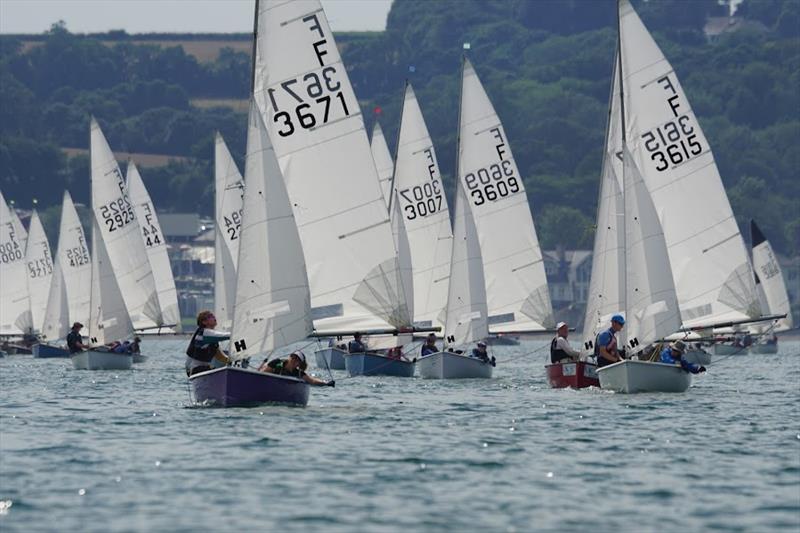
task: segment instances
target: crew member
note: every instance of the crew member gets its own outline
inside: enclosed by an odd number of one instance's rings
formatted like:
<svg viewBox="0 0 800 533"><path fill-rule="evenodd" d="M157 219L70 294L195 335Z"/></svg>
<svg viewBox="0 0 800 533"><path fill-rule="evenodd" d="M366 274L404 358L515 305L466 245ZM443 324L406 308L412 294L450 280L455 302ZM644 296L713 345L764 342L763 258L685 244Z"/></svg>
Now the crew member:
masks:
<svg viewBox="0 0 800 533"><path fill-rule="evenodd" d="M199 313L197 317L197 328L186 351L187 358L185 364L187 376L211 369L211 361L216 360L227 365L231 361L219 348L219 342L230 338L230 333L213 330L217 325L217 320L212 312L207 310Z"/></svg>
<svg viewBox="0 0 800 533"><path fill-rule="evenodd" d="M439 351L436 345L436 336L434 333L430 333L427 337L426 340L421 349L421 356L423 357L439 352Z"/></svg>
<svg viewBox="0 0 800 533"><path fill-rule="evenodd" d="M617 314L612 317L610 328L599 333L595 340L595 354L597 361L597 366L602 367L623 360L617 348L617 340L615 334L623 329L625 321L623 317Z"/></svg>
<svg viewBox="0 0 800 533"><path fill-rule="evenodd" d="M580 352L572 348L567 338L568 336L568 324L565 322L559 322L557 325L557 333L555 337L551 342L550 350L551 358L551 363L558 363L564 361L578 361L580 357Z"/></svg>
<svg viewBox="0 0 800 533"><path fill-rule="evenodd" d="M84 326L80 323L75 321L66 339L68 348L70 353L78 353L89 348L82 343L82 338L80 331Z"/></svg>
<svg viewBox="0 0 800 533"><path fill-rule="evenodd" d="M365 353L367 350L367 345L362 340L362 336L360 332L355 332L353 340L349 342L348 347L348 353Z"/></svg>
<svg viewBox="0 0 800 533"><path fill-rule="evenodd" d="M287 359L274 359L270 361L265 359L258 370L263 372L280 375L294 377L303 380L312 385L323 386L335 386L335 380L325 381L317 378L306 373L307 365L305 354L300 350L293 352Z"/></svg>
<svg viewBox="0 0 800 533"><path fill-rule="evenodd" d="M490 357L487 352L487 345L484 341L480 341L476 343L476 348L473 349L471 353L471 357L480 359L484 362L495 366L495 360L494 356Z"/></svg>
<svg viewBox="0 0 800 533"><path fill-rule="evenodd" d="M676 340L661 351L660 358L660 362L667 364L679 364L686 371L695 374L701 373L706 371L705 367L693 364L682 359L682 356L685 350L685 343L680 340Z"/></svg>

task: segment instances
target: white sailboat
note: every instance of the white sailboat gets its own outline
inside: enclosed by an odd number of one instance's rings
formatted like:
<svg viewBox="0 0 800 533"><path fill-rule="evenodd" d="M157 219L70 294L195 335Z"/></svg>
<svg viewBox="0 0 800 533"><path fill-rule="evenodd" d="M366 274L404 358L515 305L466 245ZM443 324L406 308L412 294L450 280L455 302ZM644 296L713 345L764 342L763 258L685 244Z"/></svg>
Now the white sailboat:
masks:
<svg viewBox="0 0 800 533"><path fill-rule="evenodd" d="M479 237L486 281L489 315L489 332L495 334L540 331L554 328L555 324L542 256L522 178L515 162L504 128L470 62L466 61L464 66L460 141L463 145L460 177L471 205Z"/></svg>
<svg viewBox="0 0 800 533"><path fill-rule="evenodd" d="M786 314L785 318L780 319L770 326L756 328L755 333L763 333L749 349L754 353L777 353L778 349L777 337L773 333L789 330L793 328L793 321L788 293L782 271L771 245L754 221L751 221L750 227L753 265L756 275L755 282L760 295L763 299L762 307L771 315Z"/></svg>
<svg viewBox="0 0 800 533"><path fill-rule="evenodd" d="M0 335L4 337L21 336L26 332L26 326L30 321L30 309L26 279L25 248L25 242L27 238L16 215L6 202L1 192L0 194L0 278L2 282L0 286Z"/></svg>
<svg viewBox="0 0 800 533"><path fill-rule="evenodd" d="M154 206L136 165L130 160L126 174L128 191L141 232L154 280L162 319L162 323L155 323L145 316L133 325L138 330L155 330L161 331L164 327L170 332L181 333L181 324L176 287L169 259L166 241L162 232Z"/></svg>
<svg viewBox="0 0 800 533"><path fill-rule="evenodd" d="M465 58L462 70L462 93L460 113L457 171L462 178L457 181L450 266L445 324L445 346L451 348L421 358L418 363L422 378L450 379L457 378L492 378L493 364L454 351L455 347L469 351L469 343L484 339L489 335L488 320L487 288L484 273L484 262L475 215L466 195L466 187L463 177L471 168L464 165L468 160L464 153L471 144L464 142L464 136L468 130L471 115L465 112L465 106L471 102L466 97L468 62Z"/></svg>
<svg viewBox="0 0 800 533"><path fill-rule="evenodd" d="M64 276L59 261L55 260L53 270L52 281L50 286L42 331L42 342L33 346L32 350L34 357L65 357L70 354L65 344L61 345L55 344L58 340L64 338L71 325L69 321L69 305Z"/></svg>
<svg viewBox="0 0 800 533"><path fill-rule="evenodd" d="M243 204L244 181L220 133L215 134L215 254L214 277L214 312L222 329L226 330L230 329L236 286L236 271L238 258Z"/></svg>
<svg viewBox="0 0 800 533"><path fill-rule="evenodd" d="M239 256L231 344L231 357L234 361L271 355L274 350L302 340L311 334L310 294L302 247L286 189L270 139L256 106L253 102L250 109L247 146L246 177L242 224L240 230ZM266 373L238 366L228 366L199 373L189 377L195 402L227 406L255 404L268 402L307 405L310 387L303 379Z"/></svg>
<svg viewBox="0 0 800 533"><path fill-rule="evenodd" d="M310 285L315 329L320 334L354 331L390 330L410 326L410 318L401 286L399 265L389 218L358 104L323 10L318 0L287 2L272 0L259 3L254 95L273 143L293 207L304 249Z"/></svg>
<svg viewBox="0 0 800 533"><path fill-rule="evenodd" d="M39 217L37 211L33 210L29 227L29 232L25 258L30 311L30 322L27 326L28 331L33 335L38 335L43 331L44 318L53 272L53 262L48 241Z"/></svg>

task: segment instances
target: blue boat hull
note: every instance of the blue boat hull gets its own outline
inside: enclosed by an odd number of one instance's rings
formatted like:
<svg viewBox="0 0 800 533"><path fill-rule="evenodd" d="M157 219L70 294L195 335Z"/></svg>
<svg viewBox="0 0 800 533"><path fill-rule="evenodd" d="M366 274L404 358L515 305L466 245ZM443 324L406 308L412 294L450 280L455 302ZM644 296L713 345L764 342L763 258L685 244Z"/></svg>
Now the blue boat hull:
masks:
<svg viewBox="0 0 800 533"><path fill-rule="evenodd" d="M382 355L370 353L363 353L359 354L344 354L346 368L350 376L370 376L377 375L403 377L413 377L415 370L415 363L398 359L393 359Z"/></svg>
<svg viewBox="0 0 800 533"><path fill-rule="evenodd" d="M67 348L55 345L41 343L32 345L32 352L34 357L39 358L66 358L70 355Z"/></svg>
<svg viewBox="0 0 800 533"><path fill-rule="evenodd" d="M240 407L264 404L279 404L299 406L306 406L309 398L309 384L300 379L261 372L257 370L226 366L193 375L190 379L193 403L225 407Z"/></svg>

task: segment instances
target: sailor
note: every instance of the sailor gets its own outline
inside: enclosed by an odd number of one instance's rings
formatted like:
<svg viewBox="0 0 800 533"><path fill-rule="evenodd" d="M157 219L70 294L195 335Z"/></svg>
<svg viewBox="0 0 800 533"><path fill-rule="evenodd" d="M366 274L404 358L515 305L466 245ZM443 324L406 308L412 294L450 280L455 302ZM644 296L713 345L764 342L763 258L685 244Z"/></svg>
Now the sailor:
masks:
<svg viewBox="0 0 800 533"><path fill-rule="evenodd" d="M495 360L494 355L490 358L487 352L487 345L484 341L480 341L476 343L476 348L473 349L470 356L474 358L478 358L484 362L489 363L493 366L495 366Z"/></svg>
<svg viewBox="0 0 800 533"><path fill-rule="evenodd" d="M421 349L421 356L423 357L439 352L439 351L436 345L436 336L434 333L430 333L427 337L426 340Z"/></svg>
<svg viewBox="0 0 800 533"><path fill-rule="evenodd" d="M362 340L362 336L360 332L355 332L353 340L349 342L348 347L348 353L365 353L367 350L367 345Z"/></svg>
<svg viewBox="0 0 800 533"><path fill-rule="evenodd" d="M572 348L567 338L568 336L568 324L565 322L559 322L557 325L557 334L551 342L550 350L551 358L551 363L556 363L564 361L578 361L580 357L580 352Z"/></svg>
<svg viewBox="0 0 800 533"><path fill-rule="evenodd" d="M80 331L84 326L79 322L74 322L71 329L66 338L68 347L70 353L77 353L88 349L89 348L82 343L82 339Z"/></svg>
<svg viewBox="0 0 800 533"><path fill-rule="evenodd" d="M130 345L130 352L133 354L139 354L140 352L140 347L141 339L139 336L135 336L132 343Z"/></svg>
<svg viewBox="0 0 800 533"><path fill-rule="evenodd" d="M230 333L213 330L217 325L217 319L211 311L206 310L199 313L197 317L197 328L186 351L187 357L185 365L187 376L210 370L212 361L216 360L227 365L230 361L219 349L219 342L230 338Z"/></svg>
<svg viewBox="0 0 800 533"><path fill-rule="evenodd" d="M617 314L612 317L611 322L611 327L607 330L605 330L598 334L595 341L595 354L597 361L597 367L603 367L623 360L617 349L617 342L615 334L623 329L625 321L621 315Z"/></svg>
<svg viewBox="0 0 800 533"><path fill-rule="evenodd" d="M695 374L701 373L706 371L705 367L686 362L682 357L686 347L684 342L680 340L677 340L667 346L665 346L660 355L660 362L673 365L678 364L686 371Z"/></svg>
<svg viewBox="0 0 800 533"><path fill-rule="evenodd" d="M289 376L301 379L312 385L323 386L335 386L335 380L325 381L317 378L306 373L307 365L305 354L300 350L293 352L287 359L274 359L270 361L265 359L258 370L262 372L285 376Z"/></svg>

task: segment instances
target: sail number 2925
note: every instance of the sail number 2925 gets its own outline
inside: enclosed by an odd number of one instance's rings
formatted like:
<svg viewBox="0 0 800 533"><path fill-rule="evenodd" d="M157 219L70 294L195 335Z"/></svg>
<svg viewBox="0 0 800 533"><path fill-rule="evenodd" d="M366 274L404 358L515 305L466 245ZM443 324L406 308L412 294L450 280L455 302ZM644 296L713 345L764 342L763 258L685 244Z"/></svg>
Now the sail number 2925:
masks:
<svg viewBox="0 0 800 533"><path fill-rule="evenodd" d="M123 196L113 201L99 207L99 210L104 223L110 232L115 231L124 227L135 220L133 209L127 197Z"/></svg>

